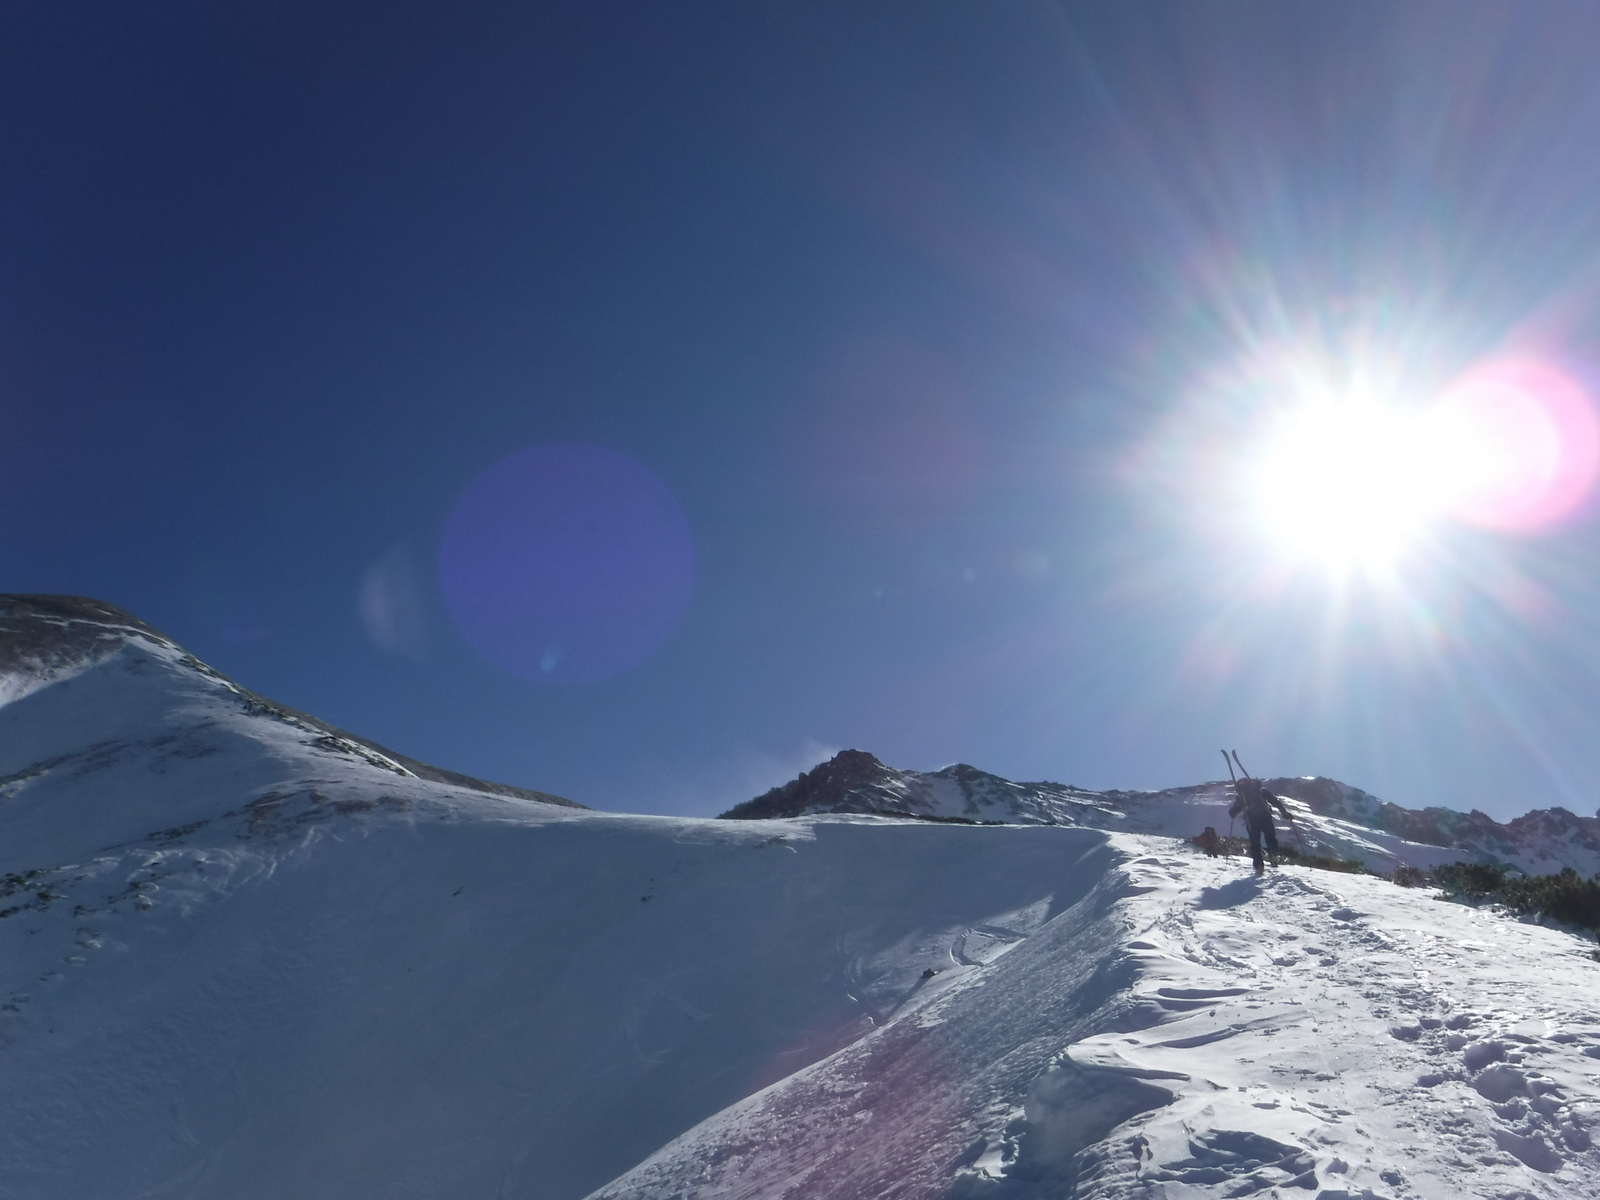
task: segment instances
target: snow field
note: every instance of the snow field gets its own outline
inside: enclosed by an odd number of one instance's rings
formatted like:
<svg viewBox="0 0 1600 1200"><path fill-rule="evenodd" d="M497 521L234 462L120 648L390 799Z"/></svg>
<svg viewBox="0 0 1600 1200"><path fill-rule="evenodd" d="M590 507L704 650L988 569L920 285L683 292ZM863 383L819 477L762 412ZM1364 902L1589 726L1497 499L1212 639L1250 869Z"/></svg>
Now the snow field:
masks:
<svg viewBox="0 0 1600 1200"><path fill-rule="evenodd" d="M766 822L680 820L590 813L423 780L368 749L268 712L170 646L139 636L111 655L9 688L0 725L0 1199L147 1197L157 1200L423 1200L734 1200L975 1200L1192 1200L1250 1195L1350 1200L1562 1200L1600 1196L1600 968L1578 937L1362 877L1288 868L1256 881L1241 860L1209 860L1169 837L1044 825L966 826L841 815ZM1204 823L1212 795L1183 808L1130 798L1126 822Z"/></svg>

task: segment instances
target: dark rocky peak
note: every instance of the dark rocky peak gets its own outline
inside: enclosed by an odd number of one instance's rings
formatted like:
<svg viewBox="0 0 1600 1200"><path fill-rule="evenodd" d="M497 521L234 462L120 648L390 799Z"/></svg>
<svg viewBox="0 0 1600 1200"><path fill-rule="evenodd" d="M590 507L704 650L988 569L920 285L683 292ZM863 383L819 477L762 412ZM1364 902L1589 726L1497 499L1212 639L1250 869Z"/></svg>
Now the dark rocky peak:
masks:
<svg viewBox="0 0 1600 1200"><path fill-rule="evenodd" d="M0 676L21 673L49 677L59 672L109 657L134 637L170 647L176 644L151 626L118 607L98 600L72 596L0 594Z"/></svg>
<svg viewBox="0 0 1600 1200"><path fill-rule="evenodd" d="M820 812L907 812L905 774L888 767L870 753L852 749L844 751L793 780L758 797L740 804L721 816L730 819L761 819L791 817Z"/></svg>
<svg viewBox="0 0 1600 1200"><path fill-rule="evenodd" d="M1017 783L961 763L928 772L893 769L865 751L847 750L792 781L721 814L726 819L764 819L824 813L853 813L910 817L929 820L1077 825L1102 823L1094 818L1106 816L1104 803L1097 794L1054 783Z"/></svg>

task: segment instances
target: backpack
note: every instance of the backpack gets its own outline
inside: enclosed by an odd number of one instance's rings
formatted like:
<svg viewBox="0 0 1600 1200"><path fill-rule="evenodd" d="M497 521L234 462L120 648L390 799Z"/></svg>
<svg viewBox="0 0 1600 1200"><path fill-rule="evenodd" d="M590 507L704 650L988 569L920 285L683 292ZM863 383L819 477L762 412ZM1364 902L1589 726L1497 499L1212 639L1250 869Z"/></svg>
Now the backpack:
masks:
<svg viewBox="0 0 1600 1200"><path fill-rule="evenodd" d="M1263 817L1271 818L1271 811L1269 795L1264 784L1254 777L1247 776L1237 781L1236 787L1238 798L1230 810L1230 815L1236 815L1241 812L1249 819L1258 820Z"/></svg>

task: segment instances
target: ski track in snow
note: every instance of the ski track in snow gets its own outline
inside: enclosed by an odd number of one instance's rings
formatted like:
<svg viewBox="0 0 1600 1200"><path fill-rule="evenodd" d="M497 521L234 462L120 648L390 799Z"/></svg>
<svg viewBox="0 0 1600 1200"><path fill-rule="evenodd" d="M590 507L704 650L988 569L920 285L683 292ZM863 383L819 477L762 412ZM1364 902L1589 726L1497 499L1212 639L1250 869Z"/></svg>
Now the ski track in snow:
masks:
<svg viewBox="0 0 1600 1200"><path fill-rule="evenodd" d="M149 1198L153 1200L867 1200L1196 1200L1253 1195L1341 1200L1600 1200L1600 967L1583 938L1366 877L1287 867L1258 880L1167 837L1040 825L977 827L845 815L745 822L633 817L556 807L423 780L368 749L268 713L171 646L147 639L0 691L0 949L0 1199Z"/></svg>

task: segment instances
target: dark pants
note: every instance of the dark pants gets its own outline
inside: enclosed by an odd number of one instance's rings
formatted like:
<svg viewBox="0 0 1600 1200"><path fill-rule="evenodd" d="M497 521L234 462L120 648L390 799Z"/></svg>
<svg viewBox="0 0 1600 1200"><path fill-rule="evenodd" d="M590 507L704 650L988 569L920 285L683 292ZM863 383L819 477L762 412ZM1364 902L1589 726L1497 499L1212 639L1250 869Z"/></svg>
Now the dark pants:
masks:
<svg viewBox="0 0 1600 1200"><path fill-rule="evenodd" d="M1278 846L1275 825L1270 815L1246 817L1252 861L1257 871L1263 870L1263 852L1262 843L1265 842L1266 854L1277 856Z"/></svg>

